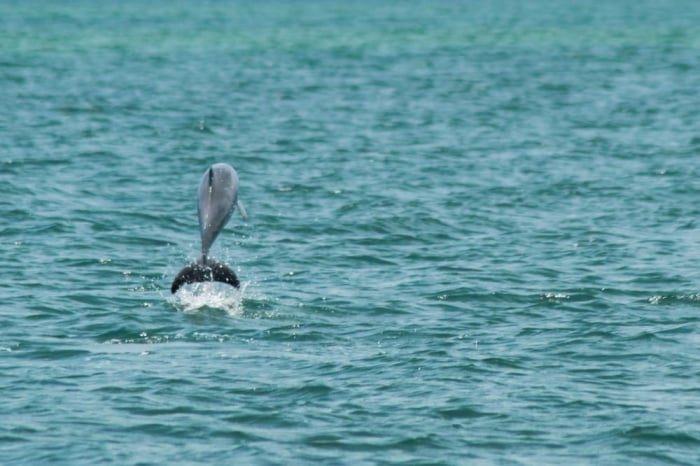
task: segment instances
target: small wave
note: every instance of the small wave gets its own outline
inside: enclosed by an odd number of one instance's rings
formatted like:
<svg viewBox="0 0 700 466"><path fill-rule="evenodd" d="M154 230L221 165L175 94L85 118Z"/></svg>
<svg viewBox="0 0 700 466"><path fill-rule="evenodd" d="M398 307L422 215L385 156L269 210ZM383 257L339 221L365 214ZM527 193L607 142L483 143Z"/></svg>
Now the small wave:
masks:
<svg viewBox="0 0 700 466"><path fill-rule="evenodd" d="M569 300L572 296L566 293L554 292L548 292L543 295L542 294L542 298L548 301Z"/></svg>
<svg viewBox="0 0 700 466"><path fill-rule="evenodd" d="M658 305L679 303L700 304L700 293L696 294L657 295L653 296L646 300L651 304Z"/></svg>
<svg viewBox="0 0 700 466"><path fill-rule="evenodd" d="M243 316L243 296L249 283L247 282L242 283L240 289L236 289L228 285L215 282L203 282L184 286L177 294L169 298L168 301L179 310L185 313L197 313L204 309L217 309L224 310L229 316L238 317Z"/></svg>

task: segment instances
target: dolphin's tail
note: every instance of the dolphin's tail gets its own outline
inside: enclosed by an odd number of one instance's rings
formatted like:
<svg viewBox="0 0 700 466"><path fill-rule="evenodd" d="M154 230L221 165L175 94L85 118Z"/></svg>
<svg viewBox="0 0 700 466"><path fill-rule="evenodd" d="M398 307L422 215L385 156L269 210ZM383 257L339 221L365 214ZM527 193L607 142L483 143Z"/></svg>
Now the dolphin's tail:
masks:
<svg viewBox="0 0 700 466"><path fill-rule="evenodd" d="M235 273L226 265L207 258L204 258L199 261L194 262L183 268L177 275L171 285L171 293L175 293L182 285L198 282L211 281L216 281L229 284L236 288L239 288L239 281Z"/></svg>

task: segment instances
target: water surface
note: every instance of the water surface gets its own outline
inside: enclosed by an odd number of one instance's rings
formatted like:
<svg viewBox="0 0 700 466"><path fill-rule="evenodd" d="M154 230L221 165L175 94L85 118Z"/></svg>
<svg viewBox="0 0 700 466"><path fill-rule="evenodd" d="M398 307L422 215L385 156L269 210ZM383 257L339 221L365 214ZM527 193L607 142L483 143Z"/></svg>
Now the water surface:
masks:
<svg viewBox="0 0 700 466"><path fill-rule="evenodd" d="M3 246L0 273L0 462L6 464L505 464L698 464L700 457L700 317L700 131L700 6L693 1L545 2L329 2L127 2L109 6L77 1L60 4L38 1L0 5L0 240ZM249 220L234 216L212 252L235 268L244 285L242 293L220 288L171 298L170 280L199 250L195 197L199 179L209 165L222 160L237 167Z"/></svg>

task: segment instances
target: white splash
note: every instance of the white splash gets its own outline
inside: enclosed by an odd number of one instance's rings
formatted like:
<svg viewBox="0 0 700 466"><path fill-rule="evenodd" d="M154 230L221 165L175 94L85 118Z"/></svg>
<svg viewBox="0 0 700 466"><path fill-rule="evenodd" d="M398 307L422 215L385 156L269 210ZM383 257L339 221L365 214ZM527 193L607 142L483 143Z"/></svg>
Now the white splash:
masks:
<svg viewBox="0 0 700 466"><path fill-rule="evenodd" d="M185 313L195 313L205 308L211 308L224 310L229 315L235 317L239 317L243 315L243 295L249 282L242 282L239 289L234 288L229 285L216 282L202 282L184 286L173 296L169 298L170 303L180 310Z"/></svg>
<svg viewBox="0 0 700 466"><path fill-rule="evenodd" d="M548 300L559 300L563 299L568 300L571 296L565 293L561 293L549 292L543 295L544 298Z"/></svg>

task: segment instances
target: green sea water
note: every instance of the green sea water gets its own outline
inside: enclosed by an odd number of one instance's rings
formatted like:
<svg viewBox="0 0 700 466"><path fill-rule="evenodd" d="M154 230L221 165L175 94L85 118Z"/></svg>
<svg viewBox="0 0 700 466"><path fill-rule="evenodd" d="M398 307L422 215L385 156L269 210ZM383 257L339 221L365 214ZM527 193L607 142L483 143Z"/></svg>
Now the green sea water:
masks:
<svg viewBox="0 0 700 466"><path fill-rule="evenodd" d="M698 465L700 459L700 3L693 1L363 1L57 2L32 0L0 5L0 464L523 465ZM204 170L219 161L237 168L247 221L235 214L215 244L213 255L233 267L242 282L241 290L204 284L170 295L170 281L199 251L196 189Z"/></svg>

